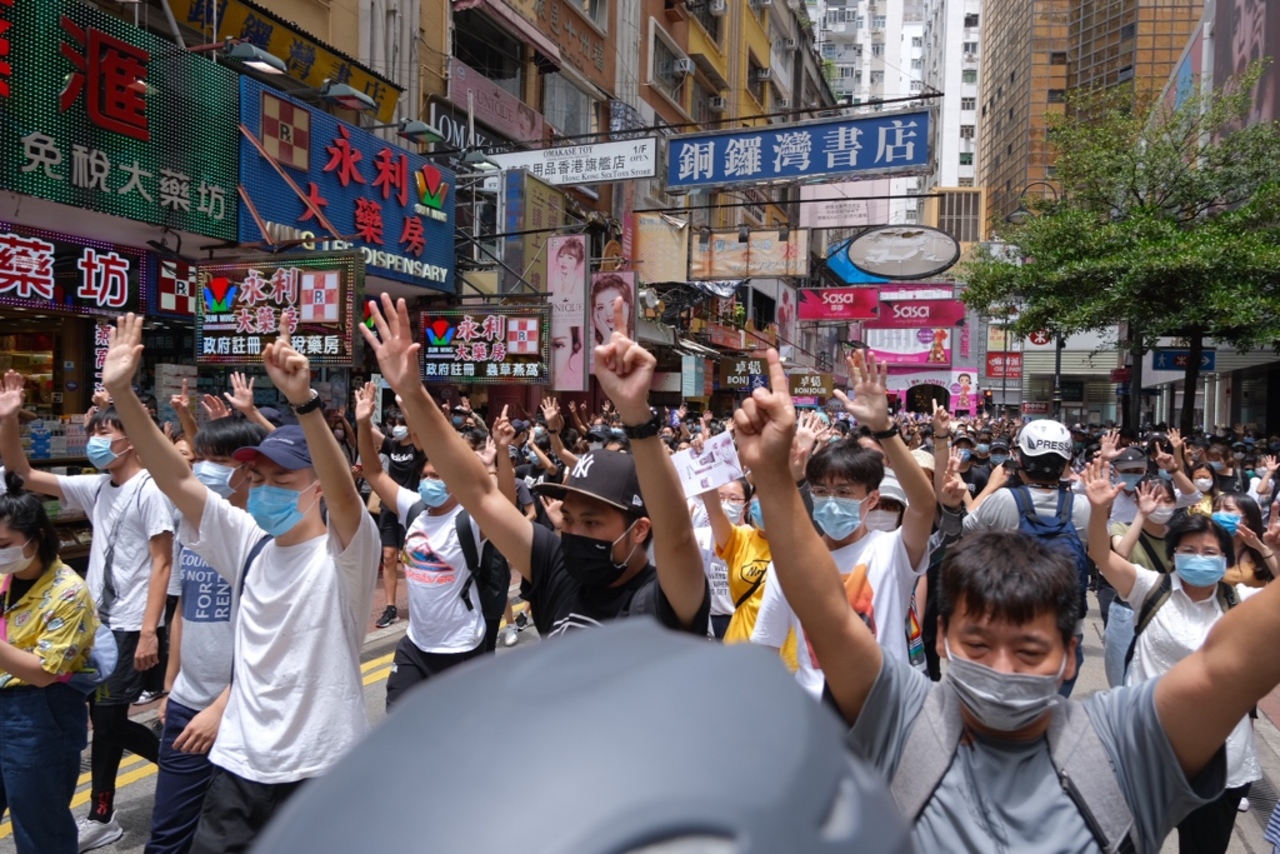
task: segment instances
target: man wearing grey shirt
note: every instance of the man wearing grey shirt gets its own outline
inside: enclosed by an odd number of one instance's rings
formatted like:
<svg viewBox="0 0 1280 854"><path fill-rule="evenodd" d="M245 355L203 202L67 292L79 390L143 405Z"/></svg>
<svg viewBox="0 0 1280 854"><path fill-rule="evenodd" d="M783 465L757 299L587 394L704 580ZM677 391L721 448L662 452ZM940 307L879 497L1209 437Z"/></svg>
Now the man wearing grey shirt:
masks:
<svg viewBox="0 0 1280 854"><path fill-rule="evenodd" d="M1075 702L1058 698L1057 687L1075 672L1074 626L1078 617L1077 578L1068 560L1029 537L1013 532L976 533L948 556L941 572L939 646L950 662L946 678L937 684L884 655L871 632L850 607L834 563L809 524L785 461L796 421L783 370L773 351L768 354L772 389L757 389L735 415L740 456L755 476L774 555L776 575L825 669L828 698L851 726L850 741L891 783L897 803L912 823L918 850L1041 851L1157 850L1170 829L1192 809L1219 796L1225 781L1224 741L1241 717L1280 680L1280 661L1248 654L1280 642L1280 586L1266 589L1218 621L1204 645L1156 680ZM888 421L884 368L856 353L849 370L874 431ZM1066 773L1081 766L1076 756L1092 759L1091 774ZM932 741L933 751L921 750L922 734Z"/></svg>

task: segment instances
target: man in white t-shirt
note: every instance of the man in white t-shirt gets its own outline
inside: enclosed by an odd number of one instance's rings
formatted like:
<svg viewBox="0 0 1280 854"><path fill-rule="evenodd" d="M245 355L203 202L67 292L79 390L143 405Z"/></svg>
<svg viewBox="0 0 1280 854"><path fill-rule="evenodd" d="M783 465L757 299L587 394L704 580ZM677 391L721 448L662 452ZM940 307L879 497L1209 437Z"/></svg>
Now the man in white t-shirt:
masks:
<svg viewBox="0 0 1280 854"><path fill-rule="evenodd" d="M142 319L129 314L118 320L103 369L104 383L113 394L126 429L146 438L148 471L184 516L179 538L240 592L230 696L210 757L215 767L191 850L200 854L246 851L266 824L303 781L326 772L367 730L359 657L373 596L380 546L376 525L364 508L343 451L326 423L318 397L310 386L310 365L283 337L267 346L262 357L269 377L298 415L298 425L279 428L256 447L239 449L233 457L245 466L251 483L246 513L213 495L150 420L129 386L141 358ZM321 515L321 498L327 507L328 521Z"/></svg>
<svg viewBox="0 0 1280 854"><path fill-rule="evenodd" d="M94 736L91 754L92 784L89 814L78 822L80 851L86 851L113 843L125 833L114 815L115 782L124 749L157 763L160 741L150 729L128 718L129 707L143 693L145 673L159 664L164 628L164 608L172 564L174 527L172 506L142 466L135 450L137 442L114 407L96 413L89 426L88 457L103 474L60 476L31 468L21 446L16 417L0 423L0 454L10 468L22 477L28 489L60 500L65 510L85 513L94 527L86 579L101 621L114 634L118 652L117 667L90 699Z"/></svg>
<svg viewBox="0 0 1280 854"><path fill-rule="evenodd" d="M914 585L928 565L928 543L934 518L935 494L929 479L909 451L890 418L885 383L888 369L881 368L856 386L853 400L837 392L849 413L870 430L883 452L871 450L847 440L828 445L810 457L805 474L814 502L813 517L842 576L850 606L870 628L885 651L904 664L910 662L908 616ZM751 639L756 643L780 649L790 629L802 640L797 649L797 681L816 697L821 695L824 683L821 664L771 570L766 576L764 597ZM886 457L891 463L907 502L900 529L890 532L868 530L865 516L878 507Z"/></svg>
<svg viewBox="0 0 1280 854"><path fill-rule="evenodd" d="M409 595L409 629L397 646L387 686L387 711L411 688L453 666L483 654L486 624L476 585L468 585L470 573L459 536L458 516L465 511L425 456L416 490L403 487L382 469L374 442L372 422L377 387L370 382L358 393L356 412L360 452L366 478L386 508L395 514L405 533L402 558ZM472 538L477 556L483 551L478 525L470 519L464 533Z"/></svg>

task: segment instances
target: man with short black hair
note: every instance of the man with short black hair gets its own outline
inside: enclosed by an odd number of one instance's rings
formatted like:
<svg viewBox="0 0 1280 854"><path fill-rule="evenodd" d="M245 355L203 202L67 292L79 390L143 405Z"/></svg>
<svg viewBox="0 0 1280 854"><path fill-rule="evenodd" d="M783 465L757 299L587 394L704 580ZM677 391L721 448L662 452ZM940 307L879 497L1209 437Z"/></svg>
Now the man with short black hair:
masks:
<svg viewBox="0 0 1280 854"><path fill-rule="evenodd" d="M373 427L374 440L380 447L380 454L388 459L386 473L397 486L415 490L421 469L426 457L411 435L403 414L398 408L391 408L383 418L390 430L390 436L384 436ZM382 546L382 578L386 604L374 627L384 629L398 621L397 591L401 552L405 541L405 528L399 521L394 507L381 505L378 520L379 533Z"/></svg>

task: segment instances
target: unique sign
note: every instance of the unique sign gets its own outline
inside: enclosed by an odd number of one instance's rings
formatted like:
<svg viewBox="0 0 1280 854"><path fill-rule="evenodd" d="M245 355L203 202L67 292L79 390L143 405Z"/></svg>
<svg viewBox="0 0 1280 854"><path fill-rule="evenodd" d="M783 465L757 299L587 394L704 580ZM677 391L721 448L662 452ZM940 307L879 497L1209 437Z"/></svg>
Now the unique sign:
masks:
<svg viewBox="0 0 1280 854"><path fill-rule="evenodd" d="M549 312L545 306L508 307L465 309L423 310L422 315L422 375L425 382L450 382L460 384L545 384L549 382L548 348Z"/></svg>
<svg viewBox="0 0 1280 854"><path fill-rule="evenodd" d="M879 292L875 287L862 287L860 288L837 288L803 289L799 291L799 319L806 321L834 320L839 321L873 320L878 318L880 309Z"/></svg>
<svg viewBox="0 0 1280 854"><path fill-rule="evenodd" d="M523 169L546 182L555 185L572 185L614 182L640 178L652 178L656 173L656 139L652 137L622 142L613 142L489 155L489 159L505 169Z"/></svg>
<svg viewBox="0 0 1280 854"><path fill-rule="evenodd" d="M553 390L579 392L586 390L589 345L586 332L587 312L586 308L587 292L587 248L585 235L577 234L552 237L546 243L548 276L547 281L548 303L550 307L551 351L552 358L551 377Z"/></svg>
<svg viewBox="0 0 1280 854"><path fill-rule="evenodd" d="M928 167L929 111L911 111L712 133L682 135L670 138L666 182L669 191L786 180L790 181L841 175L917 172Z"/></svg>
<svg viewBox="0 0 1280 854"><path fill-rule="evenodd" d="M990 379L1021 379L1023 362L1021 352L988 352L986 358L986 376Z"/></svg>
<svg viewBox="0 0 1280 854"><path fill-rule="evenodd" d="M884 300L882 295L877 317L865 322L869 328L911 328L928 327L935 328L959 326L964 323L966 308L963 302L956 300Z"/></svg>
<svg viewBox="0 0 1280 854"><path fill-rule="evenodd" d="M307 240L302 250L357 250L362 254L368 274L438 291L455 291L454 206L457 180L452 172L326 113L286 97L247 77L241 80L241 121L282 168L278 172L253 143L241 136L239 141L241 181L274 241ZM240 241L259 242L266 238L242 201ZM337 235L329 233L317 211L336 229ZM290 181L308 198L304 203Z"/></svg>
<svg viewBox="0 0 1280 854"><path fill-rule="evenodd" d="M538 143L543 137L543 116L531 107L455 57L450 57L449 100L462 111L473 110L475 119L511 139L527 143Z"/></svg>
<svg viewBox="0 0 1280 854"><path fill-rule="evenodd" d="M0 188L68 205L230 241L237 235L237 163L228 153L236 148L236 75L229 69L178 49L174 45L93 8L71 0L0 1L0 141Z"/></svg>
<svg viewBox="0 0 1280 854"><path fill-rule="evenodd" d="M0 222L0 304L18 306L45 311L52 310L91 314L119 314L142 311L152 283L143 251L110 243L65 235Z"/></svg>
<svg viewBox="0 0 1280 854"><path fill-rule="evenodd" d="M878 360L893 365L950 365L953 345L953 329L922 327L902 329L866 328L864 332L864 337L868 347Z"/></svg>
<svg viewBox="0 0 1280 854"><path fill-rule="evenodd" d="M809 231L794 228L786 241L782 241L780 231L751 230L748 242L740 242L738 230L712 233L704 244L700 235L691 238L690 257L690 279L728 279L786 277L801 277L809 275Z"/></svg>
<svg viewBox="0 0 1280 854"><path fill-rule="evenodd" d="M751 390L768 386L768 371L766 359L760 358L725 357L719 361L719 379L721 388L728 389Z"/></svg>
<svg viewBox="0 0 1280 854"><path fill-rule="evenodd" d="M307 357L312 365L353 366L353 332L356 321L353 313L356 300L363 300L364 264L358 252L336 252L269 256L197 265L198 295L196 325L196 364L261 364L263 350L280 336L287 335L294 349Z"/></svg>
<svg viewBox="0 0 1280 854"><path fill-rule="evenodd" d="M856 268L869 275L895 280L907 280L922 279L937 275L953 266L960 257L960 245L952 236L940 230L922 226L881 226L865 231L847 244L844 251L848 259Z"/></svg>
<svg viewBox="0 0 1280 854"><path fill-rule="evenodd" d="M355 60L313 39L300 29L258 6L252 6L242 0L216 0L217 9L213 0L161 0L168 2L176 20L205 33L216 23L218 31L209 35L209 42L222 42L229 38L244 40L286 62L287 75L314 88L320 88L326 80L348 85L372 98L378 104L377 117L380 123L390 123L396 119L396 107L401 89L389 79L357 64Z"/></svg>

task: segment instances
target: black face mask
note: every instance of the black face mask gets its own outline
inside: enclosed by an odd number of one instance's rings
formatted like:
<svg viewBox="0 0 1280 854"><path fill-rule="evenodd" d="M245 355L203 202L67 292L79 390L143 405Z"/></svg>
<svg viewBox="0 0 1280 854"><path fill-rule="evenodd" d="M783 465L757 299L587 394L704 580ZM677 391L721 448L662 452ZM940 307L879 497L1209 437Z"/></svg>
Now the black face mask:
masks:
<svg viewBox="0 0 1280 854"><path fill-rule="evenodd" d="M612 557L613 546L630 532L635 522L614 541L610 541L566 533L561 534L561 549L566 571L586 589L605 589L617 582L628 571L628 562L635 551L634 547L622 563L614 563Z"/></svg>

